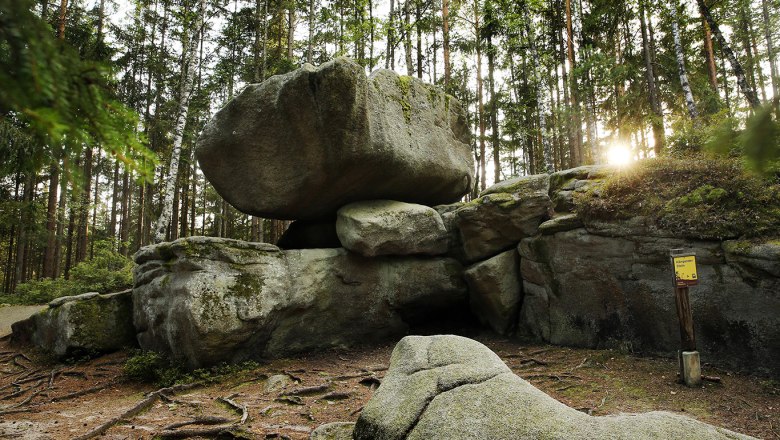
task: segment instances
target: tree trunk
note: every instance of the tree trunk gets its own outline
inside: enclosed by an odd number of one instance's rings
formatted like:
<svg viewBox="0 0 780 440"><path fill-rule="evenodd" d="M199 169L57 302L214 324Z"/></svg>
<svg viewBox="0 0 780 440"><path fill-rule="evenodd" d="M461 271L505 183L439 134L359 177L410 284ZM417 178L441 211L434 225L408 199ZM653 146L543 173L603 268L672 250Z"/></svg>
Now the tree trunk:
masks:
<svg viewBox="0 0 780 440"><path fill-rule="evenodd" d="M99 200L99 193L100 169L102 157L100 148L96 151L98 155L96 160L95 171L92 173L95 175L94 182L93 197L92 214L91 229L93 236L96 229L97 208ZM89 256L90 260L94 258L94 237L89 243Z"/></svg>
<svg viewBox="0 0 780 440"><path fill-rule="evenodd" d="M385 64L385 69L394 69L394 39L395 25L394 21L395 15L395 4L394 0L390 0L390 9L388 21L389 21L388 27L387 42Z"/></svg>
<svg viewBox="0 0 780 440"><path fill-rule="evenodd" d="M288 24L287 47L287 59L293 61L294 35L296 18L295 9L294 5L288 9Z"/></svg>
<svg viewBox="0 0 780 440"><path fill-rule="evenodd" d="M703 0L697 0L700 12L704 16L722 49L723 53L725 54L731 65L733 73L736 78L739 85L748 102L752 108L756 108L761 105L757 96L755 90L751 88L747 81L744 70L726 41L717 24L712 17L709 9ZM676 19L673 24L676 29ZM679 36L676 40L679 40Z"/></svg>
<svg viewBox="0 0 780 440"><path fill-rule="evenodd" d="M84 161L84 180L81 195L81 200L79 204L78 225L77 233L76 254L75 262L77 264L85 260L87 255L89 228L89 206L91 201L92 173L93 166L92 162L93 156L93 151L91 147L87 147L85 152Z"/></svg>
<svg viewBox="0 0 780 440"><path fill-rule="evenodd" d="M772 28L769 11L768 0L762 0L762 13L764 28L764 33L767 49L767 56L770 67L771 78L773 89L773 96L776 98L780 97L780 77L775 59L775 55L774 44L772 36Z"/></svg>
<svg viewBox="0 0 780 440"><path fill-rule="evenodd" d="M572 108L571 122L568 125L573 125L574 131L572 134L573 152L571 160L572 166L578 166L583 163L582 134L582 124L580 114L579 91L578 83L576 73L576 60L574 46L574 34L572 4L571 0L566 0L567 51L567 56L570 68L569 85Z"/></svg>
<svg viewBox="0 0 780 440"><path fill-rule="evenodd" d="M494 179L493 183L498 183L501 179L500 147L499 136L498 120L497 99L495 91L495 79L494 75L495 63L495 48L492 43L492 38L487 38L488 49L489 89L491 100L490 118L491 124L491 139L494 167Z"/></svg>
<svg viewBox="0 0 780 440"><path fill-rule="evenodd" d="M486 128L485 124L483 87L482 68L481 28L480 21L480 9L479 0L474 0L474 34L476 42L476 56L477 70L476 74L477 88L478 113L479 133L479 158L480 180L480 190L486 190L486 155L485 134Z"/></svg>
<svg viewBox="0 0 780 440"><path fill-rule="evenodd" d="M658 95L655 79L650 42L648 35L645 13L645 0L639 0L639 10L644 62L645 62L645 76L647 84L648 96L653 114L651 116L651 125L653 132L655 157L660 156L665 146L665 135L663 123L663 113Z"/></svg>
<svg viewBox="0 0 780 440"><path fill-rule="evenodd" d="M554 167L551 145L548 138L544 100L543 91L546 87L544 85L544 79L539 75L540 59L535 41L535 37L530 26L528 13L527 9L524 8L526 32L529 42L529 48L531 52L533 77L536 84L536 91L539 131L539 142L542 148L542 155L545 169L540 171L547 172L554 172Z"/></svg>
<svg viewBox="0 0 780 440"><path fill-rule="evenodd" d="M676 58L678 69L678 73L685 98L686 104L690 118L693 120L698 120L698 112L695 104L687 74L685 64L684 55L680 39L677 12L677 5L673 4L671 9L672 13L672 29Z"/></svg>
<svg viewBox="0 0 780 440"><path fill-rule="evenodd" d="M60 179L60 185L59 198L57 212L57 226L55 244L54 255L53 278L59 277L61 270L61 261L62 241L64 230L65 216L67 196L67 179Z"/></svg>
<svg viewBox="0 0 780 440"><path fill-rule="evenodd" d="M57 195L59 184L59 168L54 165L50 167L49 192L47 200L47 221L46 225L47 235L47 242L44 255L43 277L48 278L56 278L54 270L54 259L56 243L57 215L57 204L58 200Z"/></svg>
<svg viewBox="0 0 780 440"><path fill-rule="evenodd" d="M409 2L413 0L404 0L404 32L405 58L407 73L408 76L414 76L414 68L412 58L411 30L410 11Z"/></svg>
<svg viewBox="0 0 780 440"><path fill-rule="evenodd" d="M417 64L417 77L422 80L423 70L422 40L422 34L421 25L422 21L421 10L421 4L420 0L415 0L415 18L416 40Z"/></svg>
<svg viewBox="0 0 780 440"><path fill-rule="evenodd" d="M174 134L172 154L168 174L165 185L162 210L156 224L154 239L155 243L164 242L166 235L166 231L172 215L173 199L178 171L184 133L189 107L189 100L192 89L195 70L195 58L203 26L205 11L205 0L200 0L198 16L194 30L191 34L184 56L178 106L176 121L174 125Z"/></svg>
<svg viewBox="0 0 780 440"><path fill-rule="evenodd" d="M442 0L442 22L443 44L444 77L445 91L449 91L449 85L451 77L450 51L449 18L449 0Z"/></svg>
<svg viewBox="0 0 780 440"><path fill-rule="evenodd" d="M117 211L117 205L119 177L119 163L116 159L114 162L114 167L112 185L112 190L111 205L108 229L109 237L112 241L116 239Z"/></svg>
<svg viewBox="0 0 780 440"><path fill-rule="evenodd" d="M61 0L60 3L58 22L57 34L57 38L62 41L64 39L66 20L67 14L68 0Z"/></svg>
<svg viewBox="0 0 780 440"><path fill-rule="evenodd" d="M123 174L121 209L120 240L120 253L125 256L127 256L129 252L129 248L128 243L130 226L129 209L129 195L130 191L129 178L129 174L126 169ZM140 227L144 220L143 216L142 215L137 218ZM142 213L143 213L143 199L140 203ZM141 240L141 235L137 238Z"/></svg>
<svg viewBox="0 0 780 440"><path fill-rule="evenodd" d="M706 20L702 17L704 32L704 48L706 59L707 72L711 89L717 94L718 90L717 69L714 54L712 38L712 33L709 25Z"/></svg>
<svg viewBox="0 0 780 440"><path fill-rule="evenodd" d="M17 285L26 281L26 265L27 253L29 249L28 244L27 230L32 220L30 217L32 200L32 195L34 187L34 173L28 172L24 179L24 186L23 201L21 208L20 224L18 229L17 242L17 248L15 266L15 277L10 291L14 291Z"/></svg>
<svg viewBox="0 0 780 440"><path fill-rule="evenodd" d="M313 42L315 27L315 6L316 8L315 0L309 0L308 32L307 51L307 62L311 64L313 61Z"/></svg>

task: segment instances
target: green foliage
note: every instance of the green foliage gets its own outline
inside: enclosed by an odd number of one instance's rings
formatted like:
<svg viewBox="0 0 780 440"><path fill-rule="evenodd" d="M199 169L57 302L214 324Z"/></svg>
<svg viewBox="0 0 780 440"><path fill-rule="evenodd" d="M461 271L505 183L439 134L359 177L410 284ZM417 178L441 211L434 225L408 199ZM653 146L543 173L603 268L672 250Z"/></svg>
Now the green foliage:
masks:
<svg viewBox="0 0 780 440"><path fill-rule="evenodd" d="M0 125L9 126L0 130L0 162L7 165L24 161L30 169L44 165L58 165L63 160L67 171L73 172L78 168L73 165L85 145L96 145L151 178L154 155L145 148L135 131L138 123L136 114L116 99L111 81L112 73L102 64L84 59L76 48L54 38L50 27L31 11L33 3L29 0L6 0L0 8L0 116ZM14 130L25 134L28 140L9 142ZM149 165L141 168L141 162Z"/></svg>
<svg viewBox="0 0 780 440"><path fill-rule="evenodd" d="M778 234L777 226L780 222L780 182L775 178L766 178L746 171L739 160L709 159L698 156L690 156L680 159L666 158L641 161L634 166L607 179L600 191L588 193L575 198L577 212L586 219L611 220L627 219L636 216L644 216L650 219L659 227L680 236L704 239L770 237Z"/></svg>
<svg viewBox="0 0 780 440"><path fill-rule="evenodd" d="M124 366L124 375L130 379L144 382L153 383L161 387L171 386L176 384L197 383L215 383L224 381L245 371L257 369L259 365L255 362L249 360L239 364L222 364L213 367L200 369L188 372L171 360L155 352L139 350L131 354Z"/></svg>
<svg viewBox="0 0 780 440"><path fill-rule="evenodd" d="M14 294L0 296L0 303L19 304L43 304L59 297L80 294L93 291L104 293L108 293L132 287L132 270L133 264L131 260L113 251L109 242L95 242L95 254L93 259L82 262L75 266L71 271L69 280L62 278L33 280L19 285Z"/></svg>
<svg viewBox="0 0 780 440"><path fill-rule="evenodd" d="M760 173L767 175L774 173L780 173L780 99L776 99L773 103L763 106L747 119L744 130L737 130L735 121L726 119L719 123L713 131L711 138L707 145L708 150L721 155L740 155L744 157L751 168Z"/></svg>

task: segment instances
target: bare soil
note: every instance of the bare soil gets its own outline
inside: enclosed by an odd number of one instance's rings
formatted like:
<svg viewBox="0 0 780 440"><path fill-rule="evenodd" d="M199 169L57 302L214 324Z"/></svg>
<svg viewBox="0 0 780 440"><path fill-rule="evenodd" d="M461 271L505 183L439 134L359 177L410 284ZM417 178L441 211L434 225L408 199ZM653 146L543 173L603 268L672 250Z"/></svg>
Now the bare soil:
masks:
<svg viewBox="0 0 780 440"><path fill-rule="evenodd" d="M346 350L334 350L266 363L257 368L234 373L216 383L197 385L190 389L157 391L156 385L129 381L123 377L123 364L129 354L121 352L73 364L51 363L31 350L11 347L6 337L0 343L0 438L43 439L74 439L89 433L112 420L118 420L99 438L114 439L150 439L156 436L190 434L190 438L214 438L223 427L232 427L234 434L255 438L306 439L314 428L325 422L354 421L385 373L393 344ZM684 414L709 423L764 439L780 439L780 381L730 372L705 365L703 374L720 377L720 383L706 381L701 388L691 389L676 383L676 362L672 359L636 356L614 350L588 350L521 343L483 334L475 337L496 352L516 373L561 402L595 416L625 412L664 410ZM192 424L166 429L169 425L193 421L218 423L214 424ZM134 408L140 412L119 420L121 415ZM140 402L151 403L147 408L138 408ZM245 412L247 420L239 423Z"/></svg>

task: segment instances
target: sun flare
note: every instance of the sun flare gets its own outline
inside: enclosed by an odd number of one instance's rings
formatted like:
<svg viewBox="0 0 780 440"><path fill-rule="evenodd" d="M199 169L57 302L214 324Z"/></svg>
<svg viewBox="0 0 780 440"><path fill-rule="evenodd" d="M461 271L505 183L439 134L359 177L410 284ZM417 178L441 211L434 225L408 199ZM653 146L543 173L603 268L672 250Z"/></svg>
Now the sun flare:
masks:
<svg viewBox="0 0 780 440"><path fill-rule="evenodd" d="M622 144L615 144L610 147L607 152L607 160L610 165L625 166L629 164L634 160L632 153L628 147Z"/></svg>

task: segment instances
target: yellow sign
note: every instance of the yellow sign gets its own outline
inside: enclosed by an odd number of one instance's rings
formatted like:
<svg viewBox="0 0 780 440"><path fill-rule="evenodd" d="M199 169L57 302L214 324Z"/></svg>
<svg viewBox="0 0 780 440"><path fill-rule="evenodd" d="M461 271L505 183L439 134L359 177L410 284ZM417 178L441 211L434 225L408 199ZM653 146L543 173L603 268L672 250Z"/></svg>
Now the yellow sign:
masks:
<svg viewBox="0 0 780 440"><path fill-rule="evenodd" d="M675 272L675 279L677 287L684 287L696 285L698 284L698 280L695 255L685 255L683 256L673 256L673 264Z"/></svg>

